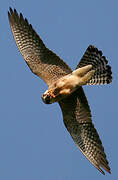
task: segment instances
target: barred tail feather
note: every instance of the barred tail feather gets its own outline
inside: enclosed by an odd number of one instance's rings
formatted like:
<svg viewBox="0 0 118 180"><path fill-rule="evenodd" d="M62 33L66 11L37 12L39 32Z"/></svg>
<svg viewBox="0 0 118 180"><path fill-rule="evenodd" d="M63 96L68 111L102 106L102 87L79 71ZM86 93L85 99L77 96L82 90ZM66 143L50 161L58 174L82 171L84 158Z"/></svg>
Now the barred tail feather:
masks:
<svg viewBox="0 0 118 180"><path fill-rule="evenodd" d="M77 67L78 68L88 65L92 64L91 65L94 67L91 69L95 70L95 72L93 76L91 78L87 83L87 85L93 85L108 84L112 82L112 75L111 68L108 64L108 61L107 61L105 56L102 56L102 51L99 50L95 47L91 45L87 48L87 49L85 53L80 61L80 62Z"/></svg>

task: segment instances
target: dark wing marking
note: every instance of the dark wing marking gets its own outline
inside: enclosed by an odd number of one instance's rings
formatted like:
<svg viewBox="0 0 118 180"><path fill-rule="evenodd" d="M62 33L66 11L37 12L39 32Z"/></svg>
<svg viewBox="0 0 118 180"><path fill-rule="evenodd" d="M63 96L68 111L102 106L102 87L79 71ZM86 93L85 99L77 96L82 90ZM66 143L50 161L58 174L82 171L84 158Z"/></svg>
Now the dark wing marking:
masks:
<svg viewBox="0 0 118 180"><path fill-rule="evenodd" d="M83 90L81 86L79 89L69 96L69 97L62 100L59 103L62 110L64 122L65 125L68 130L74 141L77 145L81 151L92 164L103 174L105 174L101 167L105 170L110 173L110 168L108 164L102 143L98 134L92 122L91 118L91 114L87 100Z"/></svg>
<svg viewBox="0 0 118 180"><path fill-rule="evenodd" d="M112 75L111 68L108 64L107 66L108 61L107 61L105 56L102 56L102 51L100 51L95 47L91 45L87 48L87 49L85 53L79 63L77 67L78 68L88 65L93 65L93 70L94 68L95 72L91 79L86 83L89 85L104 84L108 84L112 82Z"/></svg>
<svg viewBox="0 0 118 180"><path fill-rule="evenodd" d="M19 16L17 12L14 8L14 12L10 7L10 12L8 12L8 15L10 24L14 38L19 49L29 67L33 73L41 77L48 85L55 81L57 79L58 79L63 76L70 73L72 71L71 70L68 65L55 54L53 52L46 48L46 47L41 39L32 27L32 25L28 23L27 19L24 19L21 12Z"/></svg>

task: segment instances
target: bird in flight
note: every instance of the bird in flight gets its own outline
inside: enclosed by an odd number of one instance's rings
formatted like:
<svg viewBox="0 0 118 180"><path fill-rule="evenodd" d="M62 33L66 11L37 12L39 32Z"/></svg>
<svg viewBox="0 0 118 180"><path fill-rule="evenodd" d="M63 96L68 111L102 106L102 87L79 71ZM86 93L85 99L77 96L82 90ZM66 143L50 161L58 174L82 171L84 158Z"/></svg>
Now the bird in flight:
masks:
<svg viewBox="0 0 118 180"><path fill-rule="evenodd" d="M89 45L79 63L74 71L59 57L45 46L43 42L40 37L33 28L31 24L29 24L27 19L23 17L22 13L18 14L15 8L13 11L11 8L8 12L8 16L10 24L11 29L17 46L25 60L32 72L41 78L46 82L48 86L48 90L46 90L42 97L43 103L50 104L56 102L58 102L62 111L64 123L72 138L80 150L91 163L103 174L105 174L102 169L106 170L107 172L111 173L108 161L105 154L103 145L97 132L92 122L92 118L90 108L82 86L85 85L97 85L108 84L112 82L112 76L111 67L109 66L105 56L102 55L102 51L98 50L95 46Z"/></svg>

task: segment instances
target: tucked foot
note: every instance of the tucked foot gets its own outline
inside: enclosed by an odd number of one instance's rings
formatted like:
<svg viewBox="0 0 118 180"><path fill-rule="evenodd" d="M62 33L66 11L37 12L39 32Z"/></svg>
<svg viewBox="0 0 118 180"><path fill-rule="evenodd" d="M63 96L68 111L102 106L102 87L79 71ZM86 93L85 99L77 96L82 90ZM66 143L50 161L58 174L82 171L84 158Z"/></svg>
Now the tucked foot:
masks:
<svg viewBox="0 0 118 180"><path fill-rule="evenodd" d="M86 84L87 81L90 80L93 75L94 75L95 71L96 70L92 70L90 71L86 74L84 74L86 75L82 77L82 81ZM84 84L83 83L83 85L84 85Z"/></svg>
<svg viewBox="0 0 118 180"><path fill-rule="evenodd" d="M87 81L90 80L93 75L94 75L95 71L96 70L90 70L92 69L92 65L89 65L85 66L81 68L79 68L72 72L72 76L73 75L79 78L77 80L77 85L79 86L86 85Z"/></svg>
<svg viewBox="0 0 118 180"><path fill-rule="evenodd" d="M92 69L92 65L88 65L86 66L85 66L81 68L79 68L73 71L72 74L74 74L78 76L83 76Z"/></svg>

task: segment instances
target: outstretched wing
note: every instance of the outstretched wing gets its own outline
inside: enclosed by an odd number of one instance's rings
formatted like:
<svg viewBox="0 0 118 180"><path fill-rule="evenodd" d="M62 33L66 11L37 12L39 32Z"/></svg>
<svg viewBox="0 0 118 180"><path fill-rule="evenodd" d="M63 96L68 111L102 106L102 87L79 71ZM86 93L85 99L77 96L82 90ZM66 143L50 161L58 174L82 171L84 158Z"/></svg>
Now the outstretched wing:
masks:
<svg viewBox="0 0 118 180"><path fill-rule="evenodd" d="M110 173L110 168L108 164L102 143L98 134L92 122L91 118L91 114L90 110L86 97L82 88L83 87L81 87L77 90L67 98L64 99L59 102L59 104L62 110L64 122L65 125L68 130L74 141L77 145L81 151L92 164L103 174L105 174L101 167L105 170Z"/></svg>
<svg viewBox="0 0 118 180"><path fill-rule="evenodd" d="M49 85L54 81L65 75L70 73L72 71L71 70L68 65L55 54L53 52L46 48L46 47L41 39L32 27L32 25L28 23L27 19L24 19L21 12L19 16L17 12L14 8L14 12L10 7L10 12L8 12L8 15L10 24L14 38L19 49L29 67L33 73L39 76Z"/></svg>
<svg viewBox="0 0 118 180"><path fill-rule="evenodd" d="M88 65L92 64L91 65L93 66L93 70L95 70L95 72L93 76L91 78L87 83L89 85L104 84L108 84L112 82L112 75L111 68L108 64L108 61L107 61L105 56L102 56L102 51L98 50L95 46L91 45L87 48L87 49L79 63L77 67L78 68Z"/></svg>

